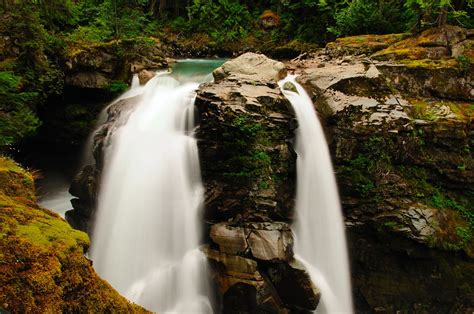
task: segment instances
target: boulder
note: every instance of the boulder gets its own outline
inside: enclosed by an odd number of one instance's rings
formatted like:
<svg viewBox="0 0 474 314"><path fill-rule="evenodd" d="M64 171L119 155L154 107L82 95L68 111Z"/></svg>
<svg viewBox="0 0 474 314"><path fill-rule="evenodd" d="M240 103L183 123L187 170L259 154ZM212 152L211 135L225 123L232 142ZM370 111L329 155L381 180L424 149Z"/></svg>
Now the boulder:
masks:
<svg viewBox="0 0 474 314"><path fill-rule="evenodd" d="M141 85L145 85L148 81L154 77L155 75L154 73L147 70L141 70L138 74L139 80Z"/></svg>
<svg viewBox="0 0 474 314"><path fill-rule="evenodd" d="M225 63L213 72L214 78L217 82L229 76L235 79L254 81L260 82L265 81L271 81L276 82L286 76L286 69L284 63L267 58L265 55L248 52L240 56Z"/></svg>
<svg viewBox="0 0 474 314"><path fill-rule="evenodd" d="M246 223L244 227L233 227L226 223L219 223L212 226L210 234L211 238L219 247L219 251L229 254L238 255L249 255L258 260L264 260L268 261L277 260L289 260L293 254L292 249L293 243L293 239L291 231L288 225L284 223L272 222L266 223Z"/></svg>
<svg viewBox="0 0 474 314"><path fill-rule="evenodd" d="M269 264L265 271L265 273L276 289L283 303L288 306L290 305L299 310L308 309L314 310L316 309L321 297L321 292L312 282L307 272L302 264L294 259L287 263L283 263Z"/></svg>

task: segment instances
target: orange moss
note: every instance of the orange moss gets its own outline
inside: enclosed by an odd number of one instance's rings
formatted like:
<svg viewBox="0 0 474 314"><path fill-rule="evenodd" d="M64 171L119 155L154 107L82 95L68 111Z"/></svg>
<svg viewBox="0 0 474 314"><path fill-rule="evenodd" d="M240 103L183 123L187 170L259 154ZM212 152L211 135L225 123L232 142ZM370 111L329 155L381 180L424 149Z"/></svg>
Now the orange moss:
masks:
<svg viewBox="0 0 474 314"><path fill-rule="evenodd" d="M260 18L261 22L262 23L264 27L274 27L279 25L280 23L280 16L276 13L271 10L266 10L261 14Z"/></svg>

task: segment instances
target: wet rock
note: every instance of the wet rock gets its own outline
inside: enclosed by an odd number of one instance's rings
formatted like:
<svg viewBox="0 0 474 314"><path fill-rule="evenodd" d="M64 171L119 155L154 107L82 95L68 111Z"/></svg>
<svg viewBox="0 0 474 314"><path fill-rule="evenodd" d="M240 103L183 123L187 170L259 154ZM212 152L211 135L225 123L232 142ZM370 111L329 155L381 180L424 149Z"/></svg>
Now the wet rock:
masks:
<svg viewBox="0 0 474 314"><path fill-rule="evenodd" d="M308 309L315 310L320 301L321 293L317 287L312 283L309 275L301 264L296 260L292 260L288 263L283 263L271 264L266 268L265 273L276 289L282 301L286 306L301 310L304 309Z"/></svg>
<svg viewBox="0 0 474 314"><path fill-rule="evenodd" d="M81 172L76 176L71 184L69 191L72 195L79 198L88 204L94 204L97 199L97 194L98 182L96 181L97 173L95 167L92 165L88 165L83 168Z"/></svg>
<svg viewBox="0 0 474 314"><path fill-rule="evenodd" d="M275 260L289 260L293 254L292 250L293 242L291 231L288 225L284 223L271 222L273 223L245 223L245 226L241 227L230 226L226 223L219 223L212 226L210 234L211 238L219 247L220 251L228 254L241 255L250 255L259 260L264 260L268 261Z"/></svg>
<svg viewBox="0 0 474 314"><path fill-rule="evenodd" d="M153 78L155 74L147 70L141 70L138 74L140 84L142 85L146 84L149 80Z"/></svg>
<svg viewBox="0 0 474 314"><path fill-rule="evenodd" d="M210 235L212 240L219 245L219 250L224 253L232 254L237 255L245 253L248 247L247 241L246 239L247 235L245 233L243 228L229 226L224 223L212 225Z"/></svg>
<svg viewBox="0 0 474 314"><path fill-rule="evenodd" d="M272 285L263 277L258 269L256 261L238 256L225 254L205 247L203 251L207 256L210 261L211 275L216 283L223 307L222 311L228 313L228 312L257 311L266 310L272 312L286 312L280 300Z"/></svg>
<svg viewBox="0 0 474 314"><path fill-rule="evenodd" d="M395 212L389 213L385 213L375 218L377 220L386 227L402 234L407 237L430 246L431 242L435 235L437 228L441 223L437 217L438 213L437 209L430 208L422 204L417 204L415 203L401 208Z"/></svg>

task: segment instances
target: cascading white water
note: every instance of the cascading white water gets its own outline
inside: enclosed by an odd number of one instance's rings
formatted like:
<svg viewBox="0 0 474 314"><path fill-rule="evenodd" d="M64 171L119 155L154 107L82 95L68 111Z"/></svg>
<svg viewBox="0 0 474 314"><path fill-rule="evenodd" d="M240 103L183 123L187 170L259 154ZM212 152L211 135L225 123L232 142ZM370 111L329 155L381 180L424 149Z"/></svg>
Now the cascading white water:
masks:
<svg viewBox="0 0 474 314"><path fill-rule="evenodd" d="M299 125L296 131L297 174L296 211L296 220L294 225L295 239L294 256L303 263L310 274L312 280L320 288L322 296L316 313L353 313L347 250L342 212L332 165L328 148L322 127L316 115L312 101L302 86L297 83L294 75L290 75L278 83L285 97L292 103ZM285 82L290 82L296 87L297 93L284 88Z"/></svg>
<svg viewBox="0 0 474 314"><path fill-rule="evenodd" d="M131 101L138 102L125 124L114 131L110 138L110 146L106 149L105 165L99 198L98 210L92 240L91 256L98 273L129 299L151 310L166 313L212 313L206 286L206 260L198 248L200 233L198 213L202 202L203 194L196 141L192 136L195 91L198 83L180 83L168 74L162 74L149 81L142 89L142 93Z"/></svg>

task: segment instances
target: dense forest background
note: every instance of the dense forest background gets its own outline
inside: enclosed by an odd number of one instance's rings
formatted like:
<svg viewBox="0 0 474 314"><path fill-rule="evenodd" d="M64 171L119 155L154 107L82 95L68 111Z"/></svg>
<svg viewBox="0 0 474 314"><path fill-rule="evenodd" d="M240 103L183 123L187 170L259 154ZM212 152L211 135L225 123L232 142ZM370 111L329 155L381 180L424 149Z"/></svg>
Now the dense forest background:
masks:
<svg viewBox="0 0 474 314"><path fill-rule="evenodd" d="M448 23L470 28L474 27L474 0L468 0L303 0L299 1L287 0L243 1L229 0L22 0L0 0L0 99L0 151L6 149L26 136L33 134L42 123L37 114L38 109L45 105L47 99L63 93L64 55L78 45L95 45L111 41L140 40L146 43L150 38L165 39L173 36L179 40L203 41L204 45L215 46L233 43L241 47L250 42L271 45L300 43L322 46L327 42L339 36L374 33L378 34L408 32L417 32L425 28ZM110 85L110 93L122 91L127 86L123 83Z"/></svg>

